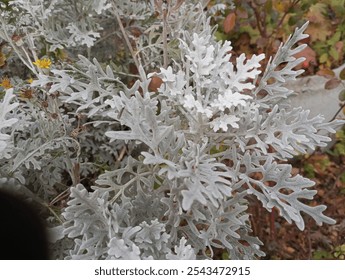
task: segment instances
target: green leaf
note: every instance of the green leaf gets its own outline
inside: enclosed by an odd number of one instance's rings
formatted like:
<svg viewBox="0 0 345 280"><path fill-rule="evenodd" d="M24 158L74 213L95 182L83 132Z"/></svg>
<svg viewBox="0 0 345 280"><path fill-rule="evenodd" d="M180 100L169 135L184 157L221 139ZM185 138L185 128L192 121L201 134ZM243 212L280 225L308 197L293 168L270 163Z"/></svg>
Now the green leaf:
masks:
<svg viewBox="0 0 345 280"><path fill-rule="evenodd" d="M267 14L271 14L272 12L272 0L270 0L265 3L265 7L264 9Z"/></svg>
<svg viewBox="0 0 345 280"><path fill-rule="evenodd" d="M340 101L345 101L345 89L343 90L339 93L338 97Z"/></svg>
<svg viewBox="0 0 345 280"><path fill-rule="evenodd" d="M320 63L323 63L327 62L328 58L328 54L327 53L323 53L320 57L319 59Z"/></svg>
<svg viewBox="0 0 345 280"><path fill-rule="evenodd" d="M335 152L338 156L343 155L341 156L345 155L345 143L337 143L335 146Z"/></svg>
<svg viewBox="0 0 345 280"><path fill-rule="evenodd" d="M211 155L216 154L222 152L226 150L226 147L222 145L217 146L219 147L215 146L213 146L210 151L210 153Z"/></svg>
<svg viewBox="0 0 345 280"><path fill-rule="evenodd" d="M320 250L313 252L313 257L311 257L315 260L329 259L333 259L333 257L331 253L326 251Z"/></svg>
<svg viewBox="0 0 345 280"><path fill-rule="evenodd" d="M345 68L343 68L340 73L339 76L339 77L341 80L345 80Z"/></svg>
<svg viewBox="0 0 345 280"><path fill-rule="evenodd" d="M336 42L337 44L338 40L339 42L341 37L341 32L339 31L337 31L327 42L328 45L330 46L334 46Z"/></svg>
<svg viewBox="0 0 345 280"><path fill-rule="evenodd" d="M223 41L227 40L227 35L220 31L216 31L215 33L215 37L217 41Z"/></svg>
<svg viewBox="0 0 345 280"><path fill-rule="evenodd" d="M153 188L156 189L157 189L161 186L164 181L165 180L161 177L157 175L155 175L155 179Z"/></svg>
<svg viewBox="0 0 345 280"><path fill-rule="evenodd" d="M309 163L306 163L303 167L304 170L306 174L306 177L311 178L315 178L315 173L313 165Z"/></svg>
<svg viewBox="0 0 345 280"><path fill-rule="evenodd" d="M330 50L330 55L335 59L333 60L338 60L339 58L339 54L337 50L336 51L335 47L331 47Z"/></svg>
<svg viewBox="0 0 345 280"><path fill-rule="evenodd" d="M295 15L291 16L288 20L288 25L293 26L295 26L298 22L300 20L300 16L298 15Z"/></svg>
<svg viewBox="0 0 345 280"><path fill-rule="evenodd" d="M345 244L338 246L335 248L335 252L333 254L335 258L340 259L344 259L345 255Z"/></svg>

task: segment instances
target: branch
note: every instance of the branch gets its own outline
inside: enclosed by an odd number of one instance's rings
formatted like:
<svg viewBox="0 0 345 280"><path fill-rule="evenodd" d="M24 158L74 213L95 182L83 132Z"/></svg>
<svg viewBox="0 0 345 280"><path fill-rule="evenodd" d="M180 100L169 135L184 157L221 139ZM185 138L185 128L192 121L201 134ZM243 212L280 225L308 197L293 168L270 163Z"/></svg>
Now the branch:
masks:
<svg viewBox="0 0 345 280"><path fill-rule="evenodd" d="M116 1L114 0L113 1L113 9L114 13L119 25L121 31L126 42L128 48L133 58L135 64L140 74L141 78L141 80L145 80L147 78L143 77L142 77L141 71L139 71L140 67L140 63L136 56L125 30L120 17L117 11L116 5Z"/></svg>
<svg viewBox="0 0 345 280"><path fill-rule="evenodd" d="M163 7L163 66L166 70L168 66L168 55L167 48L168 50L167 39L167 20L169 12L169 4L163 3L165 4Z"/></svg>

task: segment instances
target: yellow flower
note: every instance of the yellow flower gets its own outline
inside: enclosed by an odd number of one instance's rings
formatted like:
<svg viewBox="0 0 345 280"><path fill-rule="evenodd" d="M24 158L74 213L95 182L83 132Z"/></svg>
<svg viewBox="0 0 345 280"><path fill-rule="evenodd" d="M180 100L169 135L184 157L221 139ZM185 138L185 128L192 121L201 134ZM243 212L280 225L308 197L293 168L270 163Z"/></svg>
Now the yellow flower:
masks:
<svg viewBox="0 0 345 280"><path fill-rule="evenodd" d="M3 77L1 80L0 86L1 86L6 89L9 89L13 87L13 85L11 83L10 79L6 77Z"/></svg>
<svg viewBox="0 0 345 280"><path fill-rule="evenodd" d="M28 80L25 80L30 84L34 81L33 78L30 77Z"/></svg>
<svg viewBox="0 0 345 280"><path fill-rule="evenodd" d="M48 58L44 58L42 59L38 59L34 62L33 63L33 64L42 69L49 69L51 64L51 60Z"/></svg>

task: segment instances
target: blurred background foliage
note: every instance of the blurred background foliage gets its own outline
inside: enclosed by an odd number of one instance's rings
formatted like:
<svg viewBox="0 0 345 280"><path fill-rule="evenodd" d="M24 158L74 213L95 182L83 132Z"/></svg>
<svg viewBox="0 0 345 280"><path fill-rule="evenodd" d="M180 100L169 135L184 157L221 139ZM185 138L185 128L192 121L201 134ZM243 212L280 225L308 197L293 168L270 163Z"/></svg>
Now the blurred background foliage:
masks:
<svg viewBox="0 0 345 280"><path fill-rule="evenodd" d="M219 25L215 36L220 40L229 40L233 42L234 52L239 54L244 52L248 54L261 53L265 53L267 57L275 54L280 44L287 39L287 36L292 33L296 26L301 26L305 21L309 21L309 25L306 31L310 36L302 43L308 43L308 47L298 56L305 56L306 60L301 67L305 69L307 74L313 74L324 69L332 69L344 64L345 22L345 0L271 0L235 0L236 9L226 9L217 13L213 19L213 23ZM209 6L212 6L214 1L210 1Z"/></svg>
<svg viewBox="0 0 345 280"><path fill-rule="evenodd" d="M341 72L339 78L335 77L334 69L344 64L345 25L345 0L235 0L235 9L230 8L226 1L213 1L209 2L208 8L211 9L217 3L222 2L226 8L216 12L212 18L212 23L218 26L215 34L218 40L231 40L233 48L233 58L245 52L249 58L254 54L266 53L266 63L269 57L275 54L280 44L285 41L297 26L301 26L306 21L310 21L306 33L311 36L302 42L309 45L298 56L307 58L299 67L305 70L304 75L321 75L329 79L325 85L325 89L331 89L336 87L345 80L345 70ZM345 129L337 132L334 145L328 151L316 151L312 154L295 157L292 161L294 174L298 173L309 178L315 182L318 192L317 199L310 204L321 203L328 205L327 214L337 220L337 225L318 228L313 221L307 219L307 230L302 232L283 221L275 211L269 213L261 208L257 202L253 202L251 207L252 223L255 235L259 236L265 245L264 250L267 254L266 259L345 259ZM339 95L341 107L345 99L345 90ZM227 258L220 251L220 258Z"/></svg>

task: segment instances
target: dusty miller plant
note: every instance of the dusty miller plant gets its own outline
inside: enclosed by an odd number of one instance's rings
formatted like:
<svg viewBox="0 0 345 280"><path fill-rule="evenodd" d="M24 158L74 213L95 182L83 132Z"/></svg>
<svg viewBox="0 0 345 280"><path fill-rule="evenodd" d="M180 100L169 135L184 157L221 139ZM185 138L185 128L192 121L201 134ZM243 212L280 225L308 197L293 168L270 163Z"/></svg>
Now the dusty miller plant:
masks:
<svg viewBox="0 0 345 280"><path fill-rule="evenodd" d="M311 189L313 182L299 175L291 176L291 165L286 162L289 158L326 145L331 139L320 132L333 133L343 123L339 119L327 124L322 116L308 117L309 111L299 108L291 108L285 99L293 93L283 86L286 81L295 79L303 70L293 70L303 59L293 57L306 46L295 44L308 36L303 33L308 23L297 29L279 49L262 74L260 62L265 58L263 54L248 57L244 54L232 59L230 42L216 42L207 15L199 1L87 1L72 1L16 0L2 11L0 38L8 43L35 78L31 84L26 85L23 77L16 77L17 85L6 91L0 103L0 187L15 187L42 204L49 212L55 258L78 259L212 259L214 248L221 248L228 252L230 259L251 259L263 256L260 240L252 234L248 211L249 197L256 197L269 212L275 207L288 222L294 222L302 231L304 227L302 212L312 217L318 224L336 222L323 214L325 205L310 207L305 201L312 200L317 191ZM32 63L38 59L38 49L43 48L49 52L72 48L74 53L92 54L92 47L100 43L102 25L110 19L118 20L112 35L123 40L118 44L127 47L131 56L126 58L137 67L137 73L126 73L135 80L131 86L125 82L126 69L103 59L79 56L69 60L56 59L50 69L41 69ZM139 37L132 34L133 27L139 29ZM159 80L159 86L153 89L151 82ZM21 32L20 41L14 39L16 32ZM67 4L74 2L74 8L66 10ZM16 13L24 17L13 22ZM19 91L23 86L29 95ZM80 12L80 21L74 16ZM67 205L61 198L68 199Z"/></svg>

